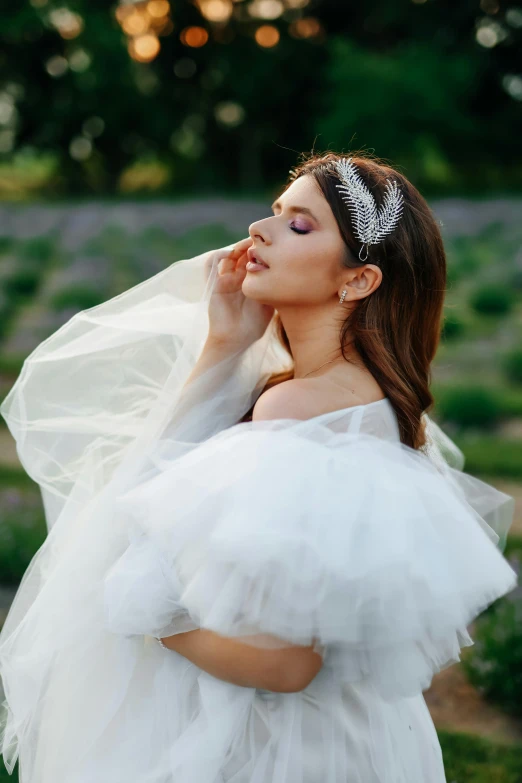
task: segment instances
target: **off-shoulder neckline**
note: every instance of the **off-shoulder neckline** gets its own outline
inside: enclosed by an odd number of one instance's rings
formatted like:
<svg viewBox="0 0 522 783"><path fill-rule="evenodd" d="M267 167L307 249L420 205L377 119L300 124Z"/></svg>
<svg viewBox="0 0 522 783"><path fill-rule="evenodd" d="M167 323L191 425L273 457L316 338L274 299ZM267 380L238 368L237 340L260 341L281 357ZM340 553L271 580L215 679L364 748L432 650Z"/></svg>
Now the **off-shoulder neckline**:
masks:
<svg viewBox="0 0 522 783"><path fill-rule="evenodd" d="M369 403L365 403L332 410L325 413L316 415L303 420L301 421L315 421L326 417L335 414L339 414L344 413L348 411L354 411L358 409L365 408L369 408L386 402L391 404L389 397L385 397L380 399Z"/></svg>

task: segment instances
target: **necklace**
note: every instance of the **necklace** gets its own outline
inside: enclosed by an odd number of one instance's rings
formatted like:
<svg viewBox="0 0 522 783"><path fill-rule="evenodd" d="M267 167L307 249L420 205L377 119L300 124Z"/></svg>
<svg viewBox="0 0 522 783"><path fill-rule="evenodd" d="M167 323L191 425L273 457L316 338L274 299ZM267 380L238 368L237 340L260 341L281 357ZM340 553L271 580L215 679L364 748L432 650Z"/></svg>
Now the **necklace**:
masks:
<svg viewBox="0 0 522 783"><path fill-rule="evenodd" d="M329 363L336 361L336 359L332 360L330 360L324 363L317 368L316 368L308 373L307 373L301 378L307 377L310 373L315 371L319 369Z"/></svg>

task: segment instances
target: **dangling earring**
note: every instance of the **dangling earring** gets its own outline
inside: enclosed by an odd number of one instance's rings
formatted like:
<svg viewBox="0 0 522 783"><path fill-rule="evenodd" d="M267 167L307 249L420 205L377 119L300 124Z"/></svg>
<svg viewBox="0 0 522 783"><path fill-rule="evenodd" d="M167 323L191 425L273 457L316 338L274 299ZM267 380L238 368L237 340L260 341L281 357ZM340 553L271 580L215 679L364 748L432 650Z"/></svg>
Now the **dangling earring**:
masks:
<svg viewBox="0 0 522 783"><path fill-rule="evenodd" d="M342 296L340 297L339 302L340 303L342 304L347 293L347 289L343 290Z"/></svg>

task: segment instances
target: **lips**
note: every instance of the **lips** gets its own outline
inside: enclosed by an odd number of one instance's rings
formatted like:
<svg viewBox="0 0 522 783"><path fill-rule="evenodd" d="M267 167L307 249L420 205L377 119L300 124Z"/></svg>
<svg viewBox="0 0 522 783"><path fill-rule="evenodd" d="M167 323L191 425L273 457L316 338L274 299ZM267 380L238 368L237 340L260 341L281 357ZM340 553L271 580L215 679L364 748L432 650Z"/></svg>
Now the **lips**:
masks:
<svg viewBox="0 0 522 783"><path fill-rule="evenodd" d="M262 260L258 253L253 247L249 248L247 252L248 258L250 261L254 261L268 268L269 268L268 264Z"/></svg>

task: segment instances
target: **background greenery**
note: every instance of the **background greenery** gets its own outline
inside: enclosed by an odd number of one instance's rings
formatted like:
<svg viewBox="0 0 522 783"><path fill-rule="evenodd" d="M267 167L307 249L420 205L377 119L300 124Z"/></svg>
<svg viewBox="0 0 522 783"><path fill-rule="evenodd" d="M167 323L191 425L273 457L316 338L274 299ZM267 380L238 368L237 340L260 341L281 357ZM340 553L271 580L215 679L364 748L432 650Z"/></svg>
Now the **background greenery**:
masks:
<svg viewBox="0 0 522 783"><path fill-rule="evenodd" d="M522 76L520 72L521 7L496 0L462 0L458 3L429 0L372 0L363 4L330 0L161 0L113 3L102 0L4 0L0 36L2 74L0 98L0 151L6 155L0 171L5 198L26 198L37 193L63 198L71 194L148 192L258 190L280 180L294 163L296 151L332 146L340 150L363 146L393 160L426 193L516 191L522 183L522 152L519 138L522 110Z"/></svg>

